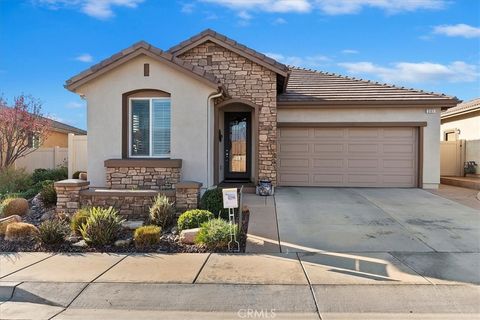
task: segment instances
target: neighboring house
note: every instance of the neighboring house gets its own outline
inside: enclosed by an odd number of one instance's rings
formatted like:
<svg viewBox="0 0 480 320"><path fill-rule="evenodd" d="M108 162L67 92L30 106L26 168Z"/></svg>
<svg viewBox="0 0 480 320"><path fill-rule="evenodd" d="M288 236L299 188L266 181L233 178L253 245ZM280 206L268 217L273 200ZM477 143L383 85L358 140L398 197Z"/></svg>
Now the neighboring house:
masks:
<svg viewBox="0 0 480 320"><path fill-rule="evenodd" d="M199 181L205 188L223 182L257 182L261 179L268 179L279 186L417 187L436 188L439 183L439 145L440 111L457 105L459 101L453 97L310 70L287 66L211 30L206 30L165 52L141 41L68 80L65 88L84 97L88 104L88 175L92 186L119 189L170 189L180 180Z"/></svg>
<svg viewBox="0 0 480 320"><path fill-rule="evenodd" d="M440 137L441 141L455 141L464 140L464 144L463 146L465 154L465 161L475 161L480 167L480 97L467 102L461 103L454 107L449 109L441 114L441 128ZM479 167L477 167L477 173L480 173Z"/></svg>
<svg viewBox="0 0 480 320"><path fill-rule="evenodd" d="M84 130L53 120L49 118L50 126L46 139L41 145L36 137L32 137L29 141L30 146L37 149L14 162L16 168L23 168L28 172L32 172L36 169L40 168L51 169L60 166L66 166L68 159L68 134L71 133L82 136L88 133Z"/></svg>
<svg viewBox="0 0 480 320"><path fill-rule="evenodd" d="M66 148L68 147L68 134L72 133L76 135L86 135L87 131L65 124L58 121L53 120L49 119L51 126L46 139L40 147L45 148L57 147Z"/></svg>

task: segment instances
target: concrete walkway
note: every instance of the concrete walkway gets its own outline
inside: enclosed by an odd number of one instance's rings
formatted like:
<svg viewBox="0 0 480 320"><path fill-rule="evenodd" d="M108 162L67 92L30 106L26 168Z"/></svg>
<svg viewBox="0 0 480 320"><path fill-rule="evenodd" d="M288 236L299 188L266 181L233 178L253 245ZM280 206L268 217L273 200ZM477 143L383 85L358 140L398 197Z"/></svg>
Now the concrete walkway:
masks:
<svg viewBox="0 0 480 320"><path fill-rule="evenodd" d="M435 315L434 319L472 319L480 315L480 279L477 270L468 269L467 265L476 263L478 256L436 257L448 265L431 270L431 256L414 257L400 253L381 254L373 253L363 255L326 253L224 254L61 254L36 253L0 253L0 319L159 319L237 319L250 310L274 312L277 319L349 319L355 314L368 312L371 316L362 319L379 318L388 313L391 319L415 316Z"/></svg>
<svg viewBox="0 0 480 320"><path fill-rule="evenodd" d="M459 203L474 209L480 210L480 190L472 189L441 184L437 190L427 190L432 193Z"/></svg>

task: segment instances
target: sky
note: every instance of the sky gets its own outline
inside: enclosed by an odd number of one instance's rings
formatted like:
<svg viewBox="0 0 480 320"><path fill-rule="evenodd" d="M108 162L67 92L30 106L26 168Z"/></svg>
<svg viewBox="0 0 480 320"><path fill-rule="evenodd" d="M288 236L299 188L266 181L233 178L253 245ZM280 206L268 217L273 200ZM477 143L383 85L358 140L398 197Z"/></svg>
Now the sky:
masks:
<svg viewBox="0 0 480 320"><path fill-rule="evenodd" d="M213 29L283 63L313 69L451 95L466 101L480 96L480 0L0 0L0 95L11 102L16 95L28 94L42 101L44 114L56 120L86 129L86 102L63 87L67 79L140 40L144 40L159 48L165 50L207 28Z"/></svg>

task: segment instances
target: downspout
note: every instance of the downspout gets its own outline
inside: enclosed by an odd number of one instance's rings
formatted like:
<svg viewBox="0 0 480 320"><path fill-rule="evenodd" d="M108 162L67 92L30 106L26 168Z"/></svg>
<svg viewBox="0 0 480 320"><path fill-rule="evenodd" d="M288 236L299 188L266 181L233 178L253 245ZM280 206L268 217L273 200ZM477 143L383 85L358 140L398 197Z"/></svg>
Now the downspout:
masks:
<svg viewBox="0 0 480 320"><path fill-rule="evenodd" d="M210 134L210 116L211 112L210 109L210 104L213 99L220 97L223 95L223 89L221 86L218 91L218 92L210 94L207 99L207 149L206 147L207 153L207 184L206 188L210 187L210 153L209 144L212 140ZM214 146L215 141L213 141L212 146L213 150ZM214 134L215 136L215 131Z"/></svg>

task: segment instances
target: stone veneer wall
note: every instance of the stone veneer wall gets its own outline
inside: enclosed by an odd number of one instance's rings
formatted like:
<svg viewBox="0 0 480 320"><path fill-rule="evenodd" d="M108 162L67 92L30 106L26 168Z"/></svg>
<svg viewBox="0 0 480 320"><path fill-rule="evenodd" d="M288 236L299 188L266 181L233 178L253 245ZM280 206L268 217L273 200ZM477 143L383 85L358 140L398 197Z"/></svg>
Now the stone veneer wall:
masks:
<svg viewBox="0 0 480 320"><path fill-rule="evenodd" d="M55 188L57 192L57 206L56 211L73 215L80 208L86 206L113 207L118 210L120 215L127 220L145 220L148 218L149 210L155 196L159 194L165 194L175 205L177 212L182 212L186 210L198 208L199 203L201 183L197 182L181 182L177 183L176 188L171 190L131 190L97 189L89 189L89 182L83 180L72 179L60 181L55 183Z"/></svg>
<svg viewBox="0 0 480 320"><path fill-rule="evenodd" d="M164 193L173 203L175 200L175 192L173 191L168 192L144 190L130 190L122 192L114 190L85 190L80 193L80 206L113 207L118 210L121 217L128 220L147 220L149 213L149 209L155 196Z"/></svg>
<svg viewBox="0 0 480 320"><path fill-rule="evenodd" d="M260 180L266 178L271 180L276 185L276 145L277 134L276 130L277 126L276 87L276 73L214 43L210 41L208 41L198 46L193 48L178 57L200 67L216 75L226 87L229 95L233 98L243 99L252 102L260 107L259 113L258 136L258 171Z"/></svg>
<svg viewBox="0 0 480 320"><path fill-rule="evenodd" d="M181 172L181 168L157 168L135 167L106 167L106 184L107 188L116 189L144 189L159 190L172 189L180 180Z"/></svg>

